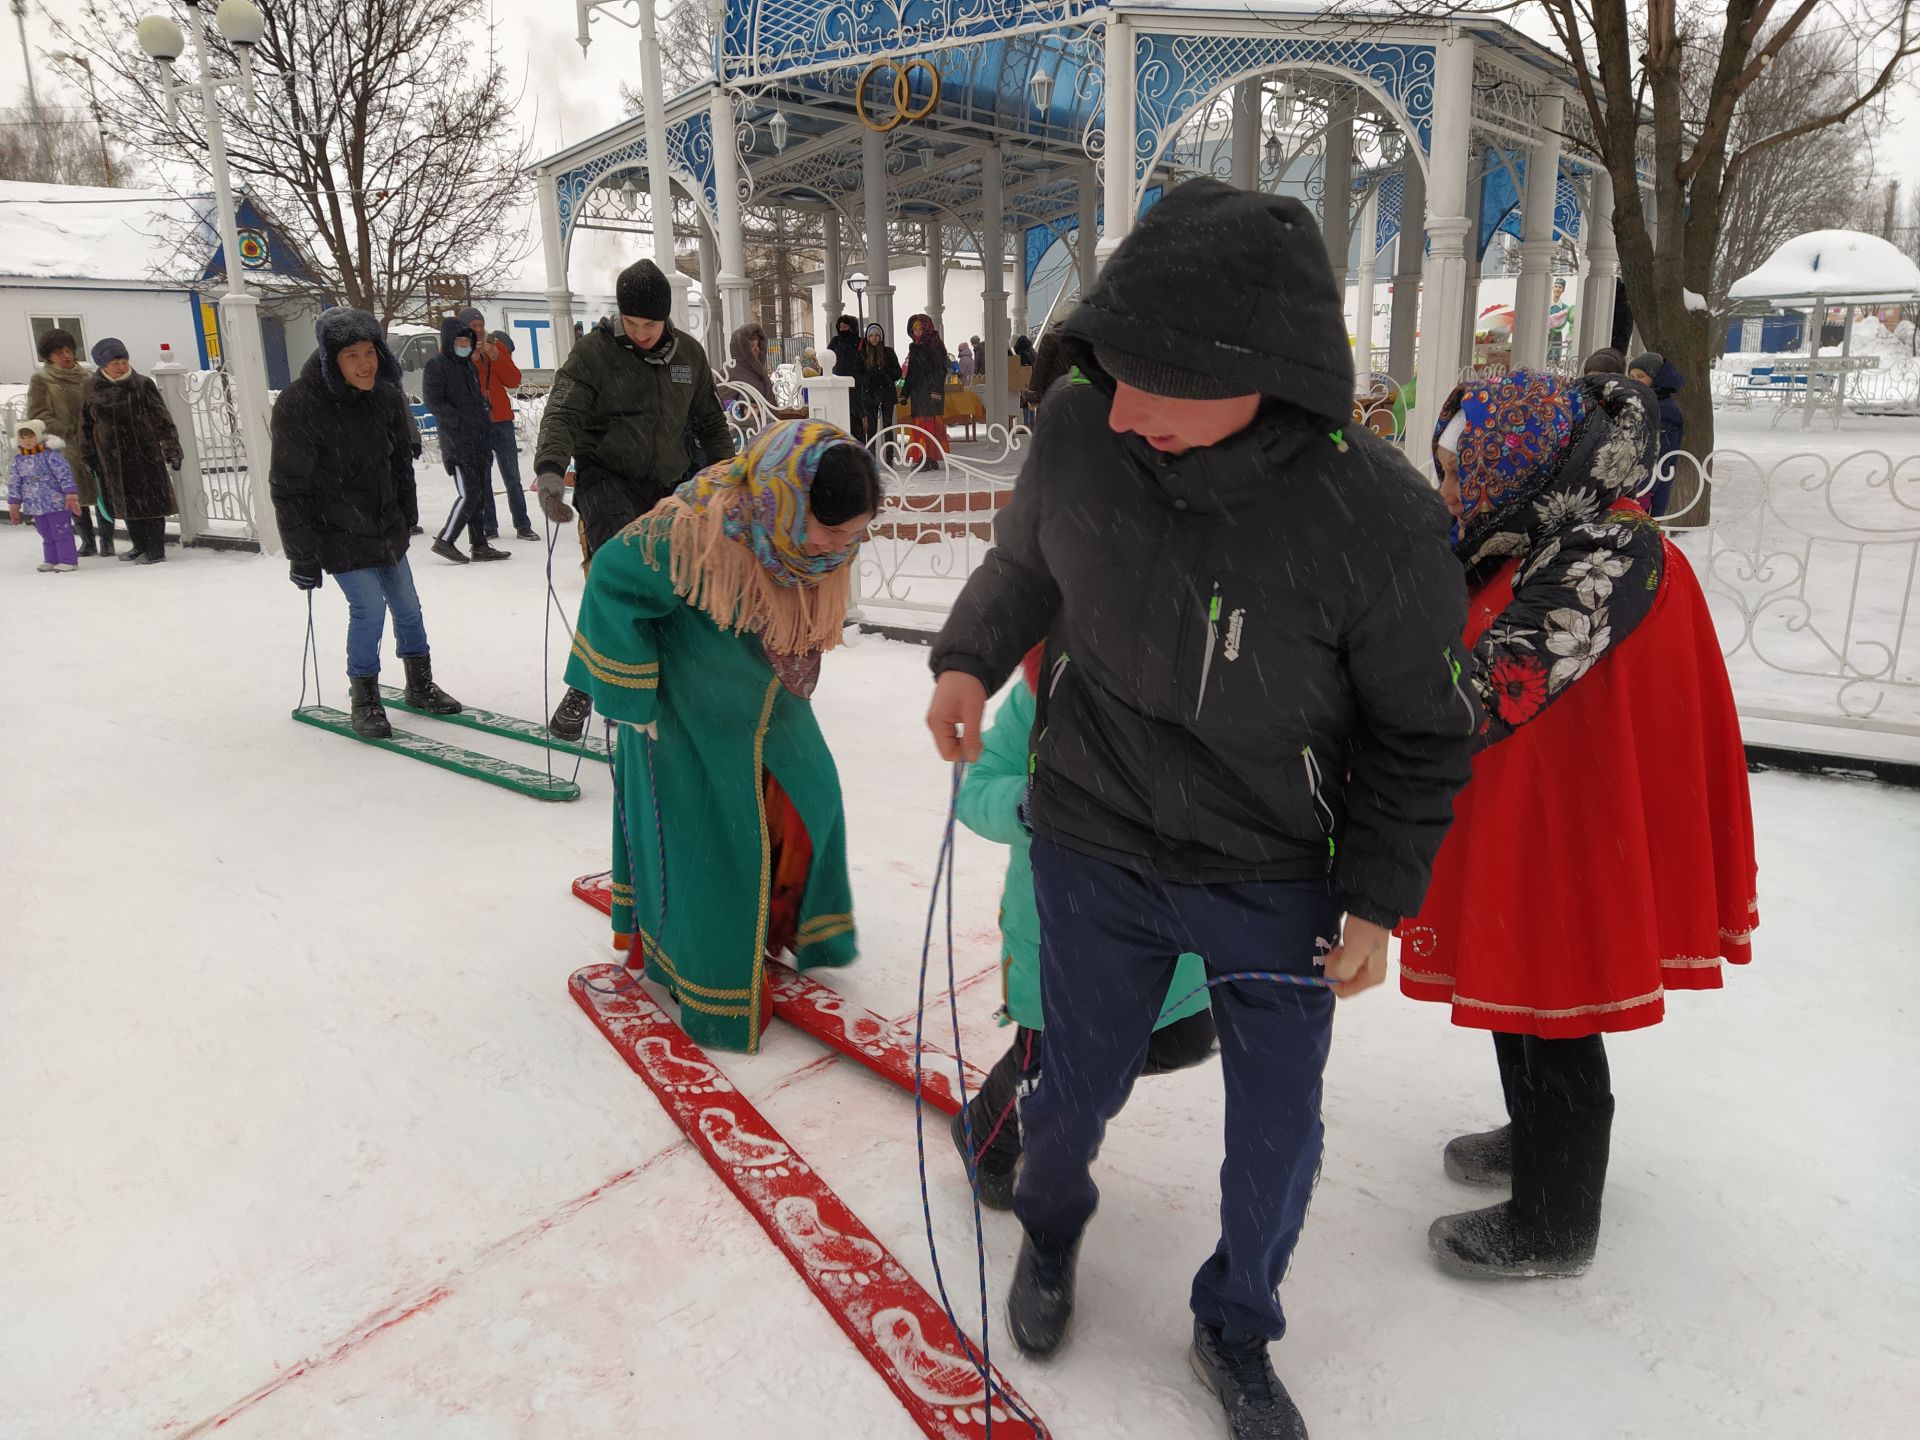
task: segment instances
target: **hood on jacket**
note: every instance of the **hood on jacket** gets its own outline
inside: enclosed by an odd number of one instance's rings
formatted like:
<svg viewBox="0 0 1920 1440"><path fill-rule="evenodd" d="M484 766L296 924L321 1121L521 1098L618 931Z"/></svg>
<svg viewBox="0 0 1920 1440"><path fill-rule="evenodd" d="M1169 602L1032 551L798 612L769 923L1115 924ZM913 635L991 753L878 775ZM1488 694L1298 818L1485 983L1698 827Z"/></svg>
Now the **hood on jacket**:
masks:
<svg viewBox="0 0 1920 1440"><path fill-rule="evenodd" d="M340 399L351 389L338 367L338 357L343 350L356 343L367 342L375 346L378 358L377 380L399 385L402 379L402 369L387 344L377 318L368 312L347 307L335 307L322 313L315 322L320 375L330 395Z"/></svg>
<svg viewBox="0 0 1920 1440"><path fill-rule="evenodd" d="M835 337L840 336L843 332L841 327L846 327L845 333L849 333L857 341L861 335L861 328L858 318L851 314L841 314L834 322L833 328Z"/></svg>
<svg viewBox="0 0 1920 1440"><path fill-rule="evenodd" d="M469 326L460 322L457 317L448 317L441 323L441 354L460 363L471 363L471 350L465 358L459 356L454 349L456 341L463 337L472 345L477 342Z"/></svg>
<svg viewBox="0 0 1920 1440"><path fill-rule="evenodd" d="M928 313L917 313L910 317L907 326L907 333L912 344L943 344L937 328ZM912 339L916 323L922 327L922 333L919 339Z"/></svg>
<svg viewBox="0 0 1920 1440"><path fill-rule="evenodd" d="M1533 550L1542 537L1565 526L1595 521L1619 499L1639 494L1648 480L1659 451L1658 404L1648 388L1624 376L1593 374L1578 380L1523 370L1457 387L1443 405L1436 423L1435 445L1458 415L1466 418L1452 445L1458 455L1464 515L1457 552L1469 568Z"/></svg>
<svg viewBox="0 0 1920 1440"><path fill-rule="evenodd" d="M1281 400L1337 426L1351 418L1354 377L1342 300L1335 286L1320 229L1305 205L1289 197L1245 192L1203 177L1176 187L1148 212L1108 262L1094 287L1060 325L1074 364L1095 383L1112 390L1112 378L1092 359L1095 347L1121 353L1154 367L1191 372L1236 392Z"/></svg>
<svg viewBox="0 0 1920 1440"><path fill-rule="evenodd" d="M16 448L22 448L19 443L19 431L31 431L34 437L33 443L36 447L48 444L45 423L37 419L24 419L16 425L12 440ZM59 443L56 436L55 443Z"/></svg>

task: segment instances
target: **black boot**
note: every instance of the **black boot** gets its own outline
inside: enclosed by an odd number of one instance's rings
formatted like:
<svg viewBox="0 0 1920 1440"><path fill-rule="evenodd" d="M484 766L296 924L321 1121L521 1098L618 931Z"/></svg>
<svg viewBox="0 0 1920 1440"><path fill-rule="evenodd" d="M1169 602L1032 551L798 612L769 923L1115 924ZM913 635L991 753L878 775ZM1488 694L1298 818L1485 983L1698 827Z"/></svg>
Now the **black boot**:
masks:
<svg viewBox="0 0 1920 1440"><path fill-rule="evenodd" d="M1038 1239L1029 1233L1023 1239L1007 1301L1008 1330L1019 1350L1030 1358L1046 1358L1056 1352L1066 1339L1073 1313L1080 1235L1067 1242Z"/></svg>
<svg viewBox="0 0 1920 1440"><path fill-rule="evenodd" d="M557 738L571 742L580 740L584 733L592 705L591 697L578 689L569 688L550 719L548 727L550 734Z"/></svg>
<svg viewBox="0 0 1920 1440"><path fill-rule="evenodd" d="M503 560L512 558L512 552L497 547L491 544L492 537L485 537L475 541L470 548L470 559L477 562Z"/></svg>
<svg viewBox="0 0 1920 1440"><path fill-rule="evenodd" d="M378 675L362 677L349 677L351 700L351 726L356 735L369 739L390 738L393 732L381 699Z"/></svg>
<svg viewBox="0 0 1920 1440"><path fill-rule="evenodd" d="M73 522L80 541L76 551L77 558L91 558L100 554L96 543L92 509L83 506Z"/></svg>
<svg viewBox="0 0 1920 1440"><path fill-rule="evenodd" d="M542 537L527 523L521 523L516 526L515 532L516 538L525 541L537 541Z"/></svg>
<svg viewBox="0 0 1920 1440"><path fill-rule="evenodd" d="M409 705L432 714L444 715L461 713L462 705L435 683L432 675L430 655L401 656L406 675L405 695Z"/></svg>
<svg viewBox="0 0 1920 1440"><path fill-rule="evenodd" d="M1017 1137L1016 1118L1010 1114L1000 1117L986 1112L990 1108L979 1103L986 1097L975 1096L964 1113L954 1115L950 1122L950 1135L964 1165L968 1167L982 1207L1003 1211L1012 1209L1014 1186L1020 1153L1017 1138L1007 1144L1009 1133ZM969 1115L971 1120L973 1143L980 1148L977 1167L973 1164L969 1149L967 1127ZM1001 1121L999 1132L994 1131L996 1119Z"/></svg>
<svg viewBox="0 0 1920 1440"><path fill-rule="evenodd" d="M114 522L101 516L98 526L98 550L101 557L112 557L115 553Z"/></svg>
<svg viewBox="0 0 1920 1440"><path fill-rule="evenodd" d="M1228 1340L1220 1331L1196 1320L1190 1362L1195 1375L1213 1392L1225 1411L1231 1440L1309 1440L1304 1420L1272 1366L1264 1337Z"/></svg>
<svg viewBox="0 0 1920 1440"><path fill-rule="evenodd" d="M1448 1142L1443 1151L1443 1165L1448 1176L1461 1183L1478 1186L1501 1187L1510 1185L1512 1180L1512 1127L1510 1123L1495 1130L1460 1136Z"/></svg>
<svg viewBox="0 0 1920 1440"><path fill-rule="evenodd" d="M1577 1106L1558 1094L1522 1087L1516 1094L1512 1133L1513 1200L1499 1205L1439 1218L1429 1229L1429 1243L1444 1269L1473 1278L1551 1278L1576 1276L1586 1271L1596 1251L1614 1105L1611 1097L1595 1105Z"/></svg>
<svg viewBox="0 0 1920 1440"><path fill-rule="evenodd" d="M469 563L469 557L452 542L444 539L436 538L431 547L433 553L451 562L463 565Z"/></svg>

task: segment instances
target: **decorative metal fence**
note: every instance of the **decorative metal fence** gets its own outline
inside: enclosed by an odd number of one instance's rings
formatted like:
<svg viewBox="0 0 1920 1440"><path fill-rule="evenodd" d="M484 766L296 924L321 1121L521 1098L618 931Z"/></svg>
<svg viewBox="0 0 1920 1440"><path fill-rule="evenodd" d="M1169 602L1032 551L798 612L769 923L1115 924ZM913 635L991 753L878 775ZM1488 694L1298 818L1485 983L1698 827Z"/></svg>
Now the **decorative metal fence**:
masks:
<svg viewBox="0 0 1920 1440"><path fill-rule="evenodd" d="M183 382L185 403L191 417L194 455L198 458L198 485L187 484L181 502L192 507L197 532L215 525L241 528L248 539L254 537L254 489L236 407L236 398L230 376L224 370L192 370L177 378Z"/></svg>

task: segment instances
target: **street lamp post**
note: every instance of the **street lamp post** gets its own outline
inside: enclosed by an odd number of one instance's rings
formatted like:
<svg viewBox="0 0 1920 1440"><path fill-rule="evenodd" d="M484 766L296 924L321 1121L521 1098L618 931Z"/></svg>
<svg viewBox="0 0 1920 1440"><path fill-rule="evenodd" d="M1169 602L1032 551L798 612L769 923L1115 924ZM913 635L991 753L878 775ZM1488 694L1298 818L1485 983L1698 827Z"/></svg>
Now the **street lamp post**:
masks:
<svg viewBox="0 0 1920 1440"><path fill-rule="evenodd" d="M864 305L864 296L868 287L868 277L864 271L855 271L847 276L846 283L856 296L860 326L863 333L865 328Z"/></svg>
<svg viewBox="0 0 1920 1440"><path fill-rule="evenodd" d="M246 286L218 92L229 86L240 85L249 105L253 106L252 49L264 33L264 18L251 0L221 0L213 17L220 34L239 50L240 77L215 81L210 69L207 26L211 0L183 0L194 13L190 33L198 79L180 82L172 67L186 49L187 36L170 16L154 15L141 19L136 33L143 50L157 62L169 113L176 113L180 94L198 92L205 124L228 289L220 299L222 367L231 379L249 477L248 503L256 536L265 553L281 554L280 539L267 488L271 454L270 405L257 298Z"/></svg>

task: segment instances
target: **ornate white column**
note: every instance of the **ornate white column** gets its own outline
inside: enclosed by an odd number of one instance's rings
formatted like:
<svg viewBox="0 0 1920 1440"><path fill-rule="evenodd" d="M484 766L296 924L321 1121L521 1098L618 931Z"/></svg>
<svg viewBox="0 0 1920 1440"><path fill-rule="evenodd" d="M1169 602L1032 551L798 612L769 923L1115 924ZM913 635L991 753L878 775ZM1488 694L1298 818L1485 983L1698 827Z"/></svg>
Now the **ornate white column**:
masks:
<svg viewBox="0 0 1920 1440"><path fill-rule="evenodd" d="M1613 186L1610 172L1596 162L1589 175L1589 196L1584 222L1588 267L1579 296L1578 359L1610 344L1619 265L1613 220Z"/></svg>
<svg viewBox="0 0 1920 1440"><path fill-rule="evenodd" d="M835 325L844 308L844 287L841 222L838 210L830 206L823 218L824 247L823 304L824 317L816 329L817 346L825 365L824 345L835 336Z"/></svg>
<svg viewBox="0 0 1920 1440"><path fill-rule="evenodd" d="M1357 273L1355 327L1355 369L1362 376L1372 368L1374 286L1377 260L1378 181L1370 189L1361 213Z"/></svg>
<svg viewBox="0 0 1920 1440"><path fill-rule="evenodd" d="M699 224L699 239L704 322L699 339L712 360L717 355L724 355L723 306L719 274L720 268L718 243L711 225L702 212Z"/></svg>
<svg viewBox="0 0 1920 1440"><path fill-rule="evenodd" d="M533 177L541 226L547 285L546 294L551 329L550 348L539 359L556 370L570 352L573 338L573 298L567 286L566 244L562 234L555 179L548 171L535 171Z"/></svg>
<svg viewBox="0 0 1920 1440"><path fill-rule="evenodd" d="M1513 366L1538 369L1547 359L1553 257L1558 247L1553 237L1560 155L1560 135L1565 123L1565 99L1558 94L1545 96L1540 103L1540 137L1530 146L1523 209L1523 240L1514 314Z"/></svg>
<svg viewBox="0 0 1920 1440"><path fill-rule="evenodd" d="M1428 251L1423 280L1424 300L1419 343L1417 407L1409 417L1409 453L1417 458L1425 455L1424 440L1442 403L1456 385L1464 324L1468 216L1467 195L1473 90L1474 39L1461 33L1437 46L1429 176Z"/></svg>
<svg viewBox="0 0 1920 1440"><path fill-rule="evenodd" d="M1098 274L1100 261L1097 253L1099 216L1099 182L1097 172L1090 167L1082 176L1077 197L1076 255L1078 264L1079 292L1083 297L1092 289Z"/></svg>
<svg viewBox="0 0 1920 1440"><path fill-rule="evenodd" d="M945 332L944 307L943 224L936 219L925 223L927 312L944 337Z"/></svg>
<svg viewBox="0 0 1920 1440"><path fill-rule="evenodd" d="M641 0L638 7L641 31L640 56L652 221L654 260L673 285L673 322L684 329L689 323L688 295L691 282L678 270L674 238L672 186L668 168L667 124L657 28L658 0ZM716 132L716 142L723 138Z"/></svg>
<svg viewBox="0 0 1920 1440"><path fill-rule="evenodd" d="M867 248L868 314L886 329L889 340L904 353L904 336L896 336L893 300L896 290L890 277L887 177L884 134L865 128L862 136L863 178Z"/></svg>
<svg viewBox="0 0 1920 1440"><path fill-rule="evenodd" d="M1029 303L1026 270L1026 235L1024 227L1016 226L1012 233L1013 249L1011 266L1012 302L1012 320L1009 338L1027 333L1029 326Z"/></svg>
<svg viewBox="0 0 1920 1440"><path fill-rule="evenodd" d="M1004 424L1007 419L1007 348L1008 344L1007 295L1004 272L1005 244L1002 154L997 145L989 149L982 161L982 217L984 333L987 355L979 366L985 378L986 419L989 425Z"/></svg>
<svg viewBox="0 0 1920 1440"><path fill-rule="evenodd" d="M1135 48L1132 24L1118 17L1108 20L1105 41L1104 223L1096 251L1098 263L1104 265L1131 229L1136 203L1134 184L1135 118Z"/></svg>
<svg viewBox="0 0 1920 1440"><path fill-rule="evenodd" d="M1389 372L1394 381L1403 386L1415 379L1415 369L1427 204L1425 174L1413 149L1414 141L1409 136L1408 149L1402 165L1402 196L1390 317Z"/></svg>
<svg viewBox="0 0 1920 1440"><path fill-rule="evenodd" d="M713 157L720 258L719 280L723 333L728 335L749 320L750 286L746 271L739 185L737 130L730 97L724 89L716 86L710 97L710 119L713 136Z"/></svg>
<svg viewBox="0 0 1920 1440"><path fill-rule="evenodd" d="M1343 296L1348 276L1351 244L1350 222L1353 173L1355 100L1350 88L1344 90L1331 111L1324 149L1325 167L1321 212L1322 230L1337 289Z"/></svg>
<svg viewBox="0 0 1920 1440"><path fill-rule="evenodd" d="M1240 82L1234 89L1231 140L1231 183L1238 188L1250 191L1259 189L1259 169L1263 137L1261 132L1263 81L1256 78Z"/></svg>

